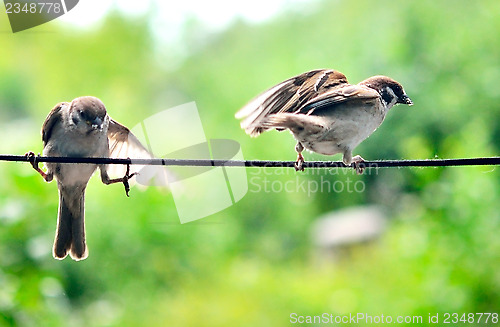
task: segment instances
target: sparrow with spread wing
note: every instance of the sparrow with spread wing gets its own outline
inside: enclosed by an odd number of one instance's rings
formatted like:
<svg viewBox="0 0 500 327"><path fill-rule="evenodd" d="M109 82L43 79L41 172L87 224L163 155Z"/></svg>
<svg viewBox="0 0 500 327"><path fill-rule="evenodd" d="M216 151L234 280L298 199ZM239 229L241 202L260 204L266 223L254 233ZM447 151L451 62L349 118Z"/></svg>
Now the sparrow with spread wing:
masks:
<svg viewBox="0 0 500 327"><path fill-rule="evenodd" d="M363 170L357 165L365 160L359 156L352 157L352 152L355 147L373 133L381 124L390 108L399 103L409 105L413 104L401 85L391 78L384 76L373 76L355 85L349 84L345 75L337 71L321 69L307 72L291 78L269 89L250 102L236 113L236 118L242 119L241 126L248 134L254 137L265 131L272 129L282 130L289 129L297 141L296 149L298 156L295 165L296 170L303 170L304 158L301 153L305 149L322 154L331 155L339 153L343 153L343 162L346 166L354 163L358 173Z"/></svg>
<svg viewBox="0 0 500 327"><path fill-rule="evenodd" d="M110 118L103 103L97 98L89 96L76 98L69 103L63 102L56 105L49 113L42 127L43 155L58 157L75 157L154 158L150 153L126 127ZM55 177L57 181L59 193L59 207L57 227L53 249L53 256L57 259L64 259L68 253L73 260L83 260L88 256L88 252L85 239L84 208L85 189L90 178L95 170L99 167L102 182L108 184L120 182L124 184L128 197L128 180L137 173L130 174L130 165L123 170L124 177L111 179L109 173L110 167L118 165L93 164L45 163L47 169L46 173L38 167L34 154L30 151L29 156L34 169L38 171L48 183Z"/></svg>

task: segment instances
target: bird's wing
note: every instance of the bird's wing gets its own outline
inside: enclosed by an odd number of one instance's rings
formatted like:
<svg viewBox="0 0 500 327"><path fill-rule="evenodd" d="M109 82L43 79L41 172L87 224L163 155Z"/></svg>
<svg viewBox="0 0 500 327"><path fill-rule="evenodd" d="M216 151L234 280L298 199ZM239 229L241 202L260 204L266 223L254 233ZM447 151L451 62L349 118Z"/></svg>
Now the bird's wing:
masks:
<svg viewBox="0 0 500 327"><path fill-rule="evenodd" d="M236 118L243 118L241 125L250 135L257 135L265 129L261 125L265 117L273 114L282 113L290 113L297 112L305 104L313 98L318 96L329 90L339 87L347 83L347 79L342 73L332 70L319 69L307 72L289 79L269 89L251 101L236 113Z"/></svg>
<svg viewBox="0 0 500 327"><path fill-rule="evenodd" d="M330 90L311 99L300 108L296 113L304 114L307 115L316 114L321 110L337 110L339 104L349 102L360 102L373 101L380 97L378 92L368 87L359 85L349 85L348 85Z"/></svg>
<svg viewBox="0 0 500 327"><path fill-rule="evenodd" d="M61 102L54 106L54 107L49 113L44 122L42 126L41 135L42 133L42 139L44 146L46 145L50 138L52 134L52 131L54 127L57 123L62 121L61 114L62 114L61 110L66 106L70 104L66 102Z"/></svg>
<svg viewBox="0 0 500 327"><path fill-rule="evenodd" d="M153 159L154 156L137 138L127 127L110 118L108 130L109 154L110 159L111 158L149 159ZM126 172L126 166L114 164L112 165L108 165L107 172L113 178L123 177ZM145 165L131 165L131 173L140 171Z"/></svg>
<svg viewBox="0 0 500 327"><path fill-rule="evenodd" d="M109 143L110 157L115 158L125 158L129 157L138 159L139 158L155 158L142 143L131 132L127 127L119 123L112 119L110 119L108 130L108 137Z"/></svg>

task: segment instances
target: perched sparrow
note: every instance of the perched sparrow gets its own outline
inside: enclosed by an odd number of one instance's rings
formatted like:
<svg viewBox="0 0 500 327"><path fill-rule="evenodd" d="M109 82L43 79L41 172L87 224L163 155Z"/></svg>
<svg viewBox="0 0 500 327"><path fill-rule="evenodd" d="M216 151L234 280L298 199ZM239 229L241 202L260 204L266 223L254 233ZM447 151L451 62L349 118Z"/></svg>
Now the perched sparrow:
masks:
<svg viewBox="0 0 500 327"><path fill-rule="evenodd" d="M401 85L393 79L383 76L373 76L355 85L349 84L344 74L333 70L314 70L291 78L271 88L250 102L234 115L239 119L243 118L241 125L250 136L257 136L264 131L271 129L283 130L289 129L297 141L296 149L298 156L295 166L296 170L303 170L304 159L302 155L304 148L317 153L328 155L343 153L343 164L348 165L354 164L359 173L363 170L358 165L365 160L359 156L352 157L352 150L375 131L383 121L389 109L399 103L410 105L413 104Z"/></svg>
<svg viewBox="0 0 500 327"><path fill-rule="evenodd" d="M63 102L56 105L48 115L42 127L43 155L58 157L132 157L130 156L153 158L141 144L128 128L110 118L103 103L98 98L87 96L77 98L69 103ZM53 250L53 256L57 259L63 259L69 253L73 260L84 260L88 255L85 239L84 212L84 197L87 184L94 171L99 167L103 184L108 184L120 182L124 183L128 197L128 179L137 173L129 174L129 165L124 177L113 179L109 177L108 165L52 163L46 163L47 173L43 172L37 165L34 155L31 151L29 155L33 166L48 183L55 177L58 183L59 197L59 207L57 228Z"/></svg>

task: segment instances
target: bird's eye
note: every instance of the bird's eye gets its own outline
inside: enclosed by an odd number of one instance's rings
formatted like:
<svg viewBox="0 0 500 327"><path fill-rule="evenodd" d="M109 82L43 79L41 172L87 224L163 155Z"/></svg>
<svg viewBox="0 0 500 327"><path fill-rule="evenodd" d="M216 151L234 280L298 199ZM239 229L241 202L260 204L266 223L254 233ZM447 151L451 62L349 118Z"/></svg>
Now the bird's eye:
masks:
<svg viewBox="0 0 500 327"><path fill-rule="evenodd" d="M79 116L80 116L82 120L88 120L87 117L86 113L80 110L79 112Z"/></svg>

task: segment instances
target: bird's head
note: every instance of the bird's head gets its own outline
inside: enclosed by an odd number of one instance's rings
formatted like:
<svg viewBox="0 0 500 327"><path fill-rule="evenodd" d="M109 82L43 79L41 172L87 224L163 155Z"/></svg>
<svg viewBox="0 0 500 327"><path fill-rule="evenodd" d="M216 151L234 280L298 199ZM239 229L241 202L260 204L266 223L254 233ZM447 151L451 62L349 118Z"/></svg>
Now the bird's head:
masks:
<svg viewBox="0 0 500 327"><path fill-rule="evenodd" d="M396 104L405 104L410 106L414 104L405 92L401 84L394 80L388 77L377 75L369 78L359 83L360 85L364 85L371 88L376 90L380 95L387 109L389 109Z"/></svg>
<svg viewBox="0 0 500 327"><path fill-rule="evenodd" d="M107 127L109 123L109 119L104 104L98 98L90 96L85 96L74 99L71 103L69 111L71 120L70 119L70 124L72 124L83 133L88 134L94 132L101 131Z"/></svg>

